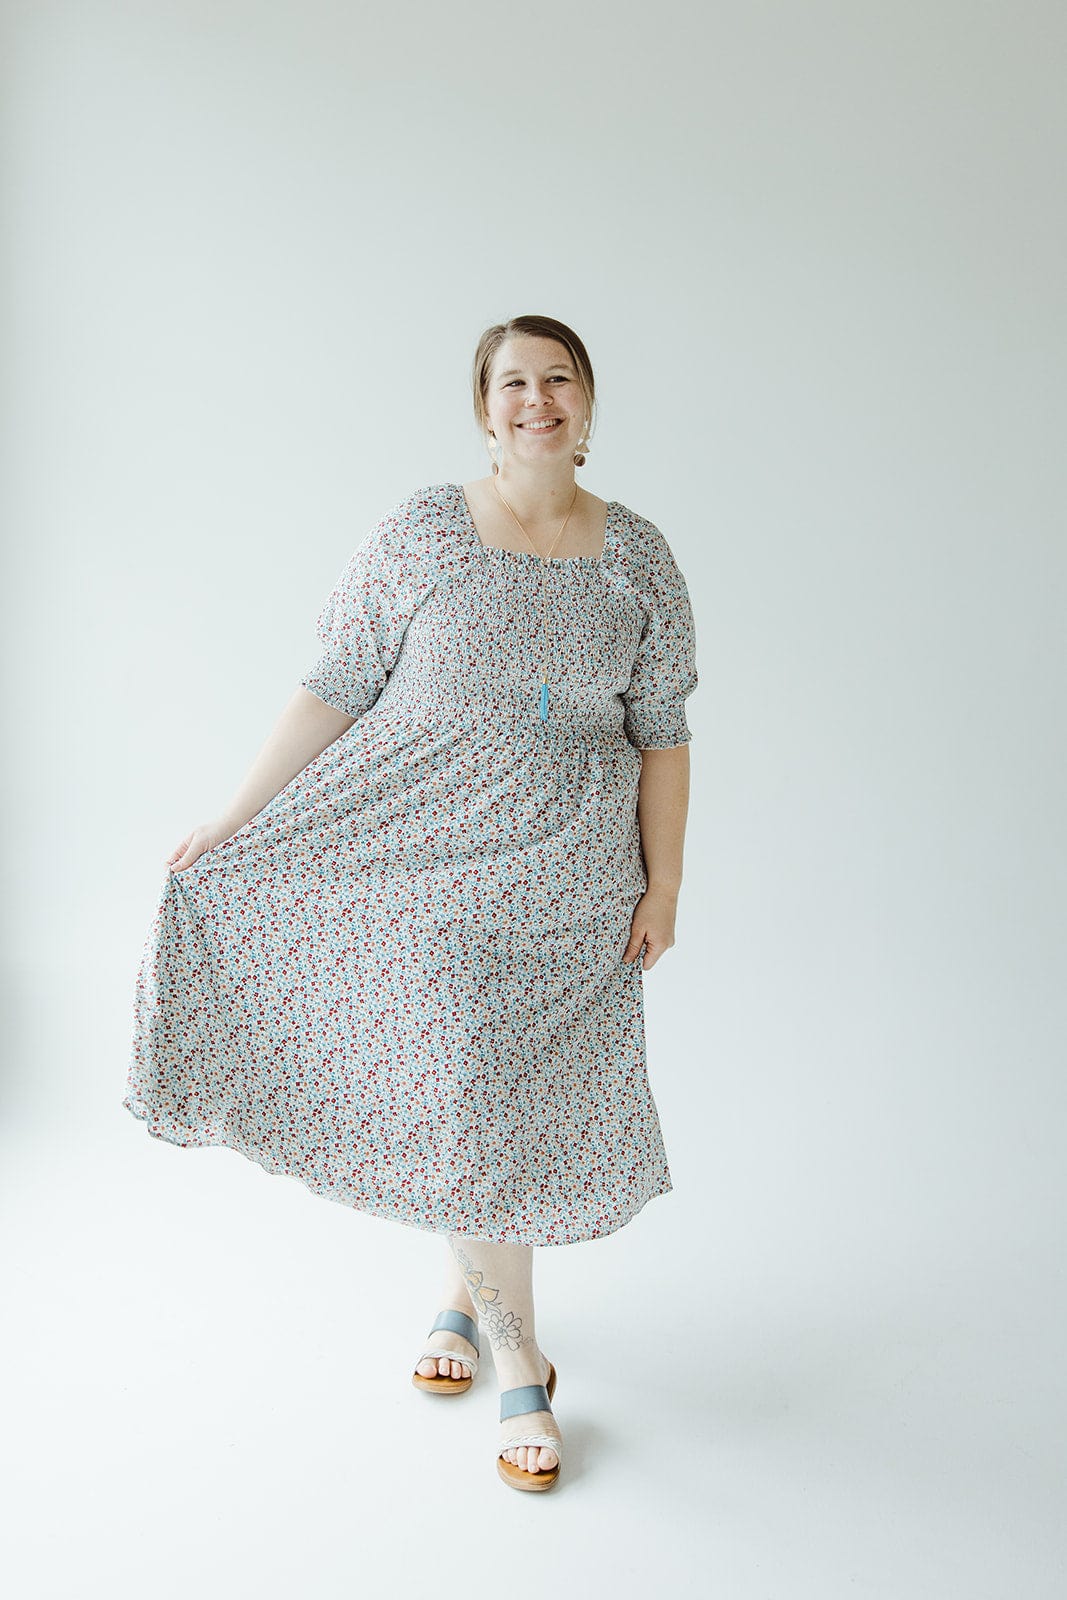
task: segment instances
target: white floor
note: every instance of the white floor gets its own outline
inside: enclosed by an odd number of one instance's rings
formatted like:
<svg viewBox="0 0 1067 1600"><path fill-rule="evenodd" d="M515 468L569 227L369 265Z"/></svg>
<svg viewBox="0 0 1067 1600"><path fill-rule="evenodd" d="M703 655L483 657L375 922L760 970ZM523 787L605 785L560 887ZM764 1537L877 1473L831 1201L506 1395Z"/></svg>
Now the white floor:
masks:
<svg viewBox="0 0 1067 1600"><path fill-rule="evenodd" d="M182 1151L155 1141L117 1105L117 1101L9 1129L5 1149L5 1590L19 1600L101 1597L431 1595L722 1595L729 1600L853 1596L943 1600L1064 1595L1063 1351L1052 1320L1039 1314L1048 1268L1021 1237L1009 1262L962 1250L937 1270L871 1254L863 1268L834 1269L850 1234L812 1241L804 1260L771 1233L763 1210L716 1217L703 1254L682 1270L669 1241L700 1180L682 1136L674 1138L675 1189L611 1239L537 1255L539 1340L560 1371L555 1407L567 1448L562 1480L544 1496L510 1491L495 1474L496 1407L491 1361L464 1398L439 1402L414 1390L407 1374L435 1312L442 1242L430 1235L348 1211L227 1151Z"/></svg>

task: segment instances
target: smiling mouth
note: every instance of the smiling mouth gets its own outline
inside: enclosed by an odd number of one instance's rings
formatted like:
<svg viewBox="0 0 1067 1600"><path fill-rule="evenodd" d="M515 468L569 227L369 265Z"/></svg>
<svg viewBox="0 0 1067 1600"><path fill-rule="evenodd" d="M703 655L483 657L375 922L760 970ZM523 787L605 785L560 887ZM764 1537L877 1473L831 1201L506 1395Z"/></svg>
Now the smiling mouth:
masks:
<svg viewBox="0 0 1067 1600"><path fill-rule="evenodd" d="M540 419L516 425L528 431L545 432L553 431L557 427L562 425L562 419Z"/></svg>

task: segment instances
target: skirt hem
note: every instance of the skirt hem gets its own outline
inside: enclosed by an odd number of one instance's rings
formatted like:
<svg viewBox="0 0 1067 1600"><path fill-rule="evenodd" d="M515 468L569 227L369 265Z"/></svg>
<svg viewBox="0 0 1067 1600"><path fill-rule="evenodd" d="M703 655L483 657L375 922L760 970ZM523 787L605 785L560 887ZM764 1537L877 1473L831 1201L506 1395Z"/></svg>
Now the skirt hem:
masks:
<svg viewBox="0 0 1067 1600"><path fill-rule="evenodd" d="M151 1112L129 1094L121 1101L122 1107L143 1124L150 1137L183 1148L222 1148L237 1152L272 1176L294 1178L313 1194L376 1217L441 1235L454 1234L503 1244L516 1243L545 1248L593 1241L618 1231L636 1217L650 1200L671 1193L673 1186L668 1172L629 1207L601 1214L587 1224L568 1225L551 1224L540 1230L528 1227L480 1228L475 1233L468 1223L429 1220L414 1207L406 1212L401 1206L376 1204L373 1200L337 1188L298 1171L280 1159L237 1138L220 1132L197 1131L153 1118Z"/></svg>

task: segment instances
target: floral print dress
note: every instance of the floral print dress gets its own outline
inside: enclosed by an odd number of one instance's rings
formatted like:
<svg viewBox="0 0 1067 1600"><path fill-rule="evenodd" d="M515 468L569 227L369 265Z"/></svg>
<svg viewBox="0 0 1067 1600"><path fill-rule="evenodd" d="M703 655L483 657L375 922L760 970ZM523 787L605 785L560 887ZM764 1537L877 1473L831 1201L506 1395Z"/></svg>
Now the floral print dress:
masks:
<svg viewBox="0 0 1067 1600"><path fill-rule="evenodd" d="M551 559L482 544L459 484L425 486L391 509L352 554L316 622L322 651L302 685L356 720L243 827L180 873L167 872L137 972L126 1107L156 1137L184 1147L225 1146L329 1199L422 1229L546 1247L590 1240L618 1229L672 1184L646 1064L641 957L623 964L634 907L647 887L636 809L642 750L687 743L686 698L696 686L694 623L685 581L659 528L618 502L610 502L602 556ZM540 713L546 583L551 655L547 717Z"/></svg>

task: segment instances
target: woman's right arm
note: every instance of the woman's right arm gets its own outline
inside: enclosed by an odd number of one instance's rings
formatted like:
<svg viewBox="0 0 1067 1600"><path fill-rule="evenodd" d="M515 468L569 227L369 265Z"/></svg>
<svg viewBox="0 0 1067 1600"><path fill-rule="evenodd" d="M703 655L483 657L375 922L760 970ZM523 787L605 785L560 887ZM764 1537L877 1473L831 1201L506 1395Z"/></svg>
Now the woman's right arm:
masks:
<svg viewBox="0 0 1067 1600"><path fill-rule="evenodd" d="M302 686L297 689L261 749L237 793L217 820L194 828L173 853L166 864L175 872L193 865L200 855L231 836L261 811L304 767L353 725L355 718L333 707Z"/></svg>

